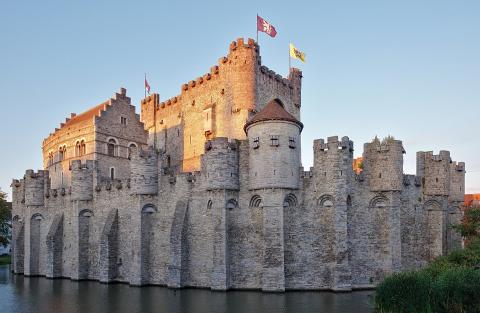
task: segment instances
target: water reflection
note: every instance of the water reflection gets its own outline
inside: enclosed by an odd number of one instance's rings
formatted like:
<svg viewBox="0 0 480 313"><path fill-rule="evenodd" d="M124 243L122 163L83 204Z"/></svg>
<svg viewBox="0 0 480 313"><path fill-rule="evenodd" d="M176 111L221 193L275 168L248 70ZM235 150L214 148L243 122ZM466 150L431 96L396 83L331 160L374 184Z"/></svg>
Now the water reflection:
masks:
<svg viewBox="0 0 480 313"><path fill-rule="evenodd" d="M28 278L23 276L11 274L8 266L0 266L0 311L5 312L111 312L167 312L172 313L201 312L266 312L353 312L357 313L372 312L371 299L372 292L367 291L342 294L337 294L325 292L291 292L275 294L269 294L253 291L214 292L204 289L191 289L175 290L159 287L130 287L124 284L107 285L94 282L76 282L64 279L58 280L51 280L44 278Z"/></svg>

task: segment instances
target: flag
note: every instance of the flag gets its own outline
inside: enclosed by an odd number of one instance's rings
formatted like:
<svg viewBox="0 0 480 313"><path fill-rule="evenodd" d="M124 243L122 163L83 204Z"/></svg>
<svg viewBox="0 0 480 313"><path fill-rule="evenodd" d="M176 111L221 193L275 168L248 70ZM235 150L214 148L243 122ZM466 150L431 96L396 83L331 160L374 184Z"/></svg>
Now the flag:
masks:
<svg viewBox="0 0 480 313"><path fill-rule="evenodd" d="M265 32L267 34L272 37L275 37L277 33L275 27L273 26L261 17L257 15L257 31Z"/></svg>
<svg viewBox="0 0 480 313"><path fill-rule="evenodd" d="M150 94L150 86L146 78L146 76L144 82L145 86L145 89L148 94Z"/></svg>
<svg viewBox="0 0 480 313"><path fill-rule="evenodd" d="M290 57L301 60L302 62L306 62L305 57L305 53L304 53L300 51L291 43L289 44L290 50Z"/></svg>

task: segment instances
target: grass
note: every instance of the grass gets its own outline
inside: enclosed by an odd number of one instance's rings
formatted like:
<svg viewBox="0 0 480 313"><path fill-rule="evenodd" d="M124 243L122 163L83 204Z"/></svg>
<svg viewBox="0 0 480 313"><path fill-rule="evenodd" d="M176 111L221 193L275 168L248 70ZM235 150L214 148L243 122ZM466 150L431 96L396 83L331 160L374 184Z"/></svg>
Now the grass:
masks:
<svg viewBox="0 0 480 313"><path fill-rule="evenodd" d="M480 312L480 238L470 244L467 249L455 251L446 256L438 258L427 267L420 270L395 274L386 278L377 288L375 296L375 303L377 311L383 313L401 313L405 312L418 313L442 312L455 313L469 313Z"/></svg>
<svg viewBox="0 0 480 313"><path fill-rule="evenodd" d="M9 256L0 256L0 265L6 265L11 263L11 257Z"/></svg>

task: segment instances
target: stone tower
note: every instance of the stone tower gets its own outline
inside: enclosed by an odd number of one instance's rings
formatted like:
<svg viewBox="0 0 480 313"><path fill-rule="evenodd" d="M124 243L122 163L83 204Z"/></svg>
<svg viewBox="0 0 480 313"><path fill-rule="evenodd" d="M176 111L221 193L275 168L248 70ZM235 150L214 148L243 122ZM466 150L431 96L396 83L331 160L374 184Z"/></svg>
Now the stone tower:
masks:
<svg viewBox="0 0 480 313"><path fill-rule="evenodd" d="M348 245L348 210L351 206L353 169L352 165L353 159L353 142L346 136L339 141L337 136L327 138L327 143L322 139L314 140L314 182L318 189L317 200L317 204L327 215L331 225L327 228L332 243L334 259L326 260L335 265L332 269L333 273L333 278L332 285L335 290L351 290L351 276L349 264Z"/></svg>
<svg viewBox="0 0 480 313"><path fill-rule="evenodd" d="M261 198L263 214L264 258L262 278L262 290L269 291L285 290L284 239L284 216L286 210L295 210L298 204L295 192L299 187L299 173L301 165L300 154L300 136L303 126L295 117L287 112L280 101L276 99L270 102L244 126L250 146L249 151L249 178L250 184L249 188Z"/></svg>

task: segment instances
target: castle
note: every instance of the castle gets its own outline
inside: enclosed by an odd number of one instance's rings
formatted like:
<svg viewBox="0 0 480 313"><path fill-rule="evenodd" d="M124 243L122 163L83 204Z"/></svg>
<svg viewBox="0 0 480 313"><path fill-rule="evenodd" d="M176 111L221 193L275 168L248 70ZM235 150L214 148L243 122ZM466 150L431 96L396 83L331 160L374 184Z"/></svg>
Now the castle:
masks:
<svg viewBox="0 0 480 313"><path fill-rule="evenodd" d="M133 285L162 285L174 288L187 287L203 287L215 290L242 289L257 289L265 291L283 291L289 289L346 291L363 288L371 288L388 274L421 267L434 258L461 246L461 239L448 226L459 221L464 197L464 162L452 162L449 152L417 152L417 175L403 174L403 143L390 137L365 143L361 169L353 170L353 142L347 137L315 140L313 144L314 166L306 171L301 164L301 71L292 67L286 79L262 65L258 45L252 40L239 39L230 44L229 51L208 73L183 85L180 94L162 102L156 93L141 100L141 116L137 115L123 88L110 99L79 115L73 114L42 142L44 170L27 170L22 179L13 180L13 272L30 276L62 277L78 280L95 280L106 283L123 282Z"/></svg>

